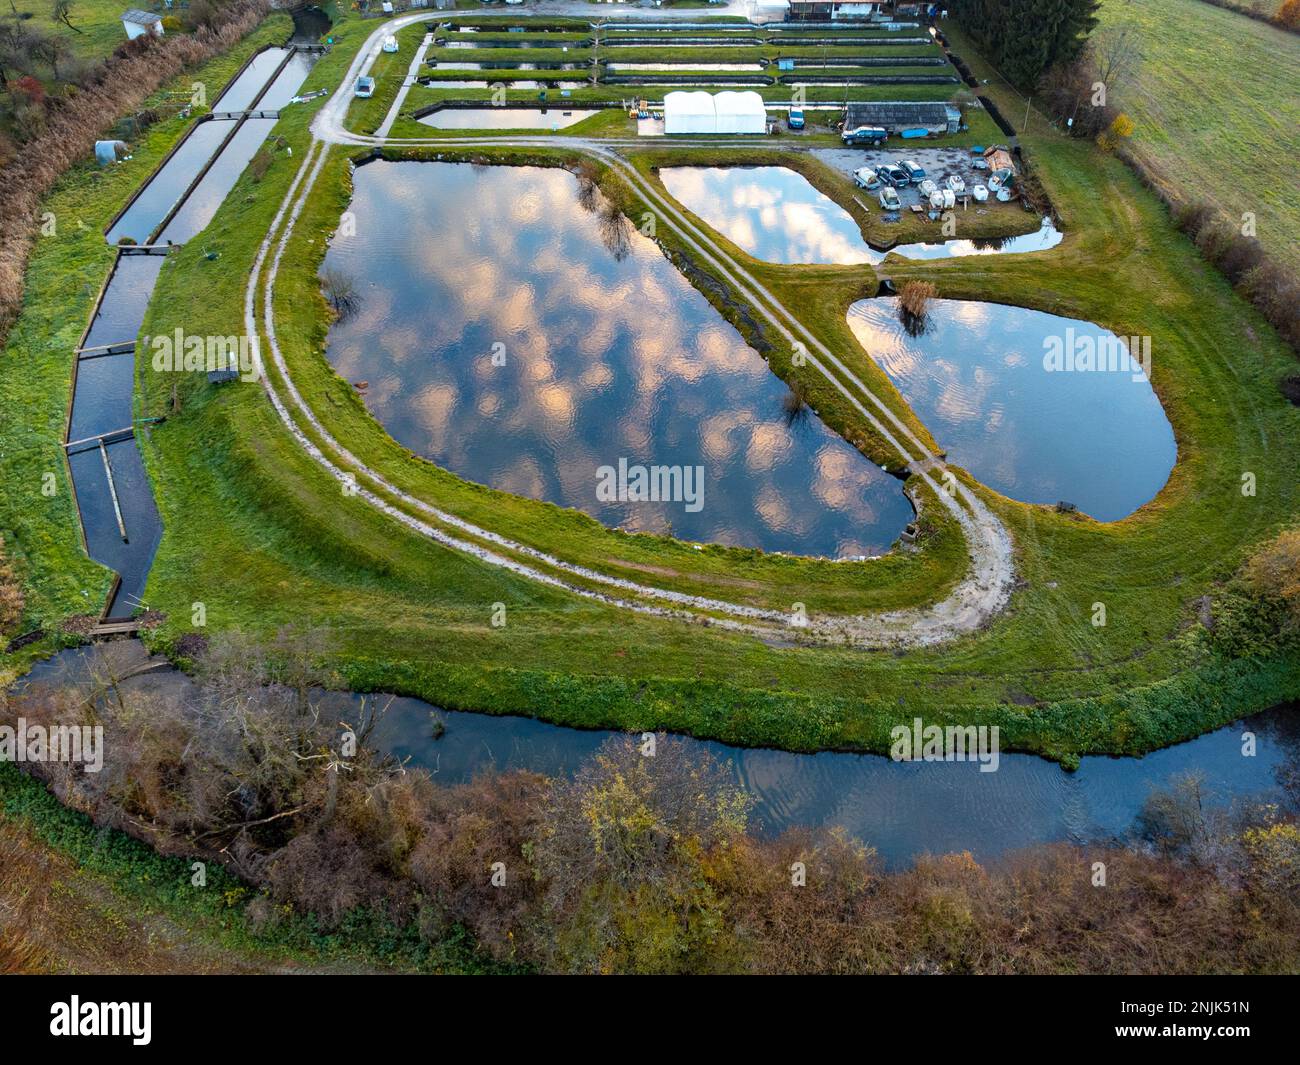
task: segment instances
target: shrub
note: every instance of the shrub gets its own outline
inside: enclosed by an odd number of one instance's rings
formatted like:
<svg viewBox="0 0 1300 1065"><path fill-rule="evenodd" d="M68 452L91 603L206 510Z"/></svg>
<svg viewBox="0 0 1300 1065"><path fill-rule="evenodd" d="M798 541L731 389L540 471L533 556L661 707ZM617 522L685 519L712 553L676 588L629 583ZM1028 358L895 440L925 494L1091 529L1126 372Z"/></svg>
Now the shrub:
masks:
<svg viewBox="0 0 1300 1065"><path fill-rule="evenodd" d="M22 617L24 608L24 597L19 581L6 557L4 539L0 536L0 637L14 632Z"/></svg>

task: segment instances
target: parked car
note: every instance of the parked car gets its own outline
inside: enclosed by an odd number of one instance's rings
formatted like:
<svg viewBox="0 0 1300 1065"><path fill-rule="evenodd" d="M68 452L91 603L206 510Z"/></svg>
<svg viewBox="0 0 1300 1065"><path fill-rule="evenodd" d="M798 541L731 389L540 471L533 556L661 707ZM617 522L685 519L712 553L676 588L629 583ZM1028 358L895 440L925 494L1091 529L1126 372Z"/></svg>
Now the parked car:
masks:
<svg viewBox="0 0 1300 1065"><path fill-rule="evenodd" d="M862 167L854 172L854 181L857 186L868 191L875 191L881 187L882 180L877 172L869 167Z"/></svg>
<svg viewBox="0 0 1300 1065"><path fill-rule="evenodd" d="M395 35L389 35L385 37L382 48L385 53L396 53L398 50L398 41Z"/></svg>
<svg viewBox="0 0 1300 1065"><path fill-rule="evenodd" d="M976 202L984 202L988 199L989 193L988 188L981 184L975 184L971 190L971 194Z"/></svg>
<svg viewBox="0 0 1300 1065"><path fill-rule="evenodd" d="M842 132L842 138L847 144L858 145L879 145L884 143L888 135L886 130L878 127L861 126L851 129L847 129Z"/></svg>
<svg viewBox="0 0 1300 1065"><path fill-rule="evenodd" d="M794 130L805 128L805 121L804 114L801 108L791 107L788 113L787 124L788 128Z"/></svg>
<svg viewBox="0 0 1300 1065"><path fill-rule="evenodd" d="M926 178L926 171L913 160L904 160L901 165L902 169L906 171L912 183L917 183Z"/></svg>
<svg viewBox="0 0 1300 1065"><path fill-rule="evenodd" d="M927 178L922 180L919 187L922 198L928 200L937 189L938 187L933 180Z"/></svg>
<svg viewBox="0 0 1300 1065"><path fill-rule="evenodd" d="M354 93L356 97L363 98L368 98L374 95L375 81L373 77L367 76L363 76L358 79L356 83Z"/></svg>
<svg viewBox="0 0 1300 1065"><path fill-rule="evenodd" d="M1014 184L1014 172L1006 168L993 171L988 180L988 184L989 188L994 190Z"/></svg>
<svg viewBox="0 0 1300 1065"><path fill-rule="evenodd" d="M965 193L965 185L963 180L960 175L953 174L948 177L945 183L947 188L951 190L956 195L961 195Z"/></svg>
<svg viewBox="0 0 1300 1065"><path fill-rule="evenodd" d="M887 211L897 211L901 210L901 202L896 191L893 187L887 185L882 187L879 193L879 200L882 208Z"/></svg>
<svg viewBox="0 0 1300 1065"><path fill-rule="evenodd" d="M894 164L887 164L877 170L879 172L883 171L883 175L888 181L892 185L896 188L902 188L910 185L910 179L906 170L899 166Z"/></svg>

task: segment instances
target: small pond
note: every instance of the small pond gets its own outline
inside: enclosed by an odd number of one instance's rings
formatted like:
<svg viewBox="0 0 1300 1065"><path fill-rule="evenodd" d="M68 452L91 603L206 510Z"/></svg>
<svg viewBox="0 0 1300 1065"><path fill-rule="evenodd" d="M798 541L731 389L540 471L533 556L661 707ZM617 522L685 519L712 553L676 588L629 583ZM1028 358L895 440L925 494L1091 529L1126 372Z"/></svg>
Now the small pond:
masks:
<svg viewBox="0 0 1300 1065"><path fill-rule="evenodd" d="M361 391L370 410L400 443L465 478L517 494L580 509L607 524L689 539L830 557L872 555L887 549L913 514L901 487L805 409L788 410L788 388L653 243L615 214L611 223L598 196L584 209L575 177L565 170L378 161L355 171L355 236L336 237L323 265L355 280L358 308L330 330L327 358L347 381L367 383ZM630 487L635 466L703 470L703 496L666 502L608 498L611 484Z"/></svg>
<svg viewBox="0 0 1300 1065"><path fill-rule="evenodd" d="M853 217L794 170L780 166L709 168L688 166L662 168L658 174L670 194L712 227L757 259L784 264L848 264L873 262L877 255L862 239L860 229Z"/></svg>
<svg viewBox="0 0 1300 1065"><path fill-rule="evenodd" d="M107 232L108 243L115 244L125 237L143 245L188 187L194 177L234 128L234 120L209 120L197 124L154 176L142 189L126 210Z"/></svg>
<svg viewBox="0 0 1300 1065"><path fill-rule="evenodd" d="M557 107L544 109L530 108L488 107L484 108L442 108L420 118L421 123L436 129L531 129L554 130L568 127L596 114L598 110L579 110Z"/></svg>
<svg viewBox="0 0 1300 1065"><path fill-rule="evenodd" d="M1122 519L1153 498L1169 478L1177 454L1173 432L1149 380L1127 358L1113 334L1093 324L1018 307L970 301L932 300L920 335L900 323L897 299L861 300L850 307L848 322L865 349L881 366L954 464L964 467L986 485L1011 498L1032 503L1067 501L1101 522ZM1087 368L1087 353L1099 353L1093 364L1116 368Z"/></svg>
<svg viewBox="0 0 1300 1065"><path fill-rule="evenodd" d="M676 62L666 60L657 62L608 62L605 68L612 72L628 71L639 72L649 72L669 74L692 71L762 72L765 68L764 64L759 62L747 63L704 63Z"/></svg>

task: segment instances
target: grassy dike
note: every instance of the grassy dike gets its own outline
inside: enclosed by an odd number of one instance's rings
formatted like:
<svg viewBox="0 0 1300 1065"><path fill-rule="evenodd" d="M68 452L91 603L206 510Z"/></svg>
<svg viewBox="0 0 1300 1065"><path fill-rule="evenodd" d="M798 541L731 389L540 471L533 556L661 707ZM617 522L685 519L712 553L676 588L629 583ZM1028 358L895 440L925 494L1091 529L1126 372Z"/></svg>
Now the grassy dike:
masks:
<svg viewBox="0 0 1300 1065"><path fill-rule="evenodd" d="M0 489L0 535L24 580L27 606L23 628L54 627L69 614L100 612L111 580L109 572L86 557L81 544L76 511L61 446L70 396L73 350L86 324L116 254L102 234L112 217L192 125L193 120L174 118L156 124L134 146L130 161L102 169L90 158L62 178L41 208L53 218L53 232L38 239L27 268L23 309L0 353ZM167 92L187 92L194 81L222 87L257 49L284 41L293 30L289 16L276 13L266 20L234 49L165 85L150 102L161 103ZM22 665L0 656L0 682ZM54 494L46 495L47 474L53 476ZM47 645L33 645L24 661Z"/></svg>
<svg viewBox="0 0 1300 1065"><path fill-rule="evenodd" d="M258 388L241 385L211 388L197 378L181 382L181 410L143 442L166 530L146 599L169 615L160 643L187 631L192 602L205 602L209 625L267 630L288 622L327 625L336 633L339 669L356 688L407 692L453 708L530 713L572 725L671 729L748 744L886 749L891 725L918 712L932 720L1000 724L1004 745L1069 759L1084 751L1136 753L1188 736L1298 692L1295 663L1215 663L1192 628L1192 601L1231 571L1247 547L1295 513L1296 419L1267 380L1285 356L1272 336L1172 231L1155 201L1119 166L1076 146L1032 145L1044 180L1073 235L1049 254L910 265L904 270L937 279L942 294L1014 299L1155 336L1156 384L1180 439L1180 466L1160 498L1128 521L1105 526L985 495L1015 533L1025 585L990 629L943 648L897 655L769 645L699 627L634 616L527 583L416 538L339 490L289 439ZM612 534L582 516L472 487L406 455L382 433L320 355L325 325L313 271L347 196L346 161L333 153L286 253L277 292L280 337L296 383L341 441L397 481L453 496L501 531L524 528L574 551L614 542L630 575L738 596L775 594L784 578L807 601L936 599L951 574L916 572L936 555L895 559L904 588L873 580L884 565L828 567L835 581L816 587L817 563L711 550L687 553L669 541ZM288 111L279 128L294 148L294 159L281 154L260 184L245 174L203 238L221 257L209 262L192 243L165 268L145 331L241 332L243 288L256 248L308 146L310 107ZM762 266L752 271L889 397L881 375L847 330L842 312L873 278L864 268ZM172 384L141 365L146 414L165 406ZM335 84L347 65L342 47L319 64L306 88ZM1242 468L1257 472L1262 490L1248 505L1232 498ZM1091 603L1108 603L1111 624L1100 630L1088 624ZM489 626L494 601L508 605L507 626ZM831 425L837 413L814 400ZM1219 353L1244 348L1229 365ZM769 586L749 587L758 572Z"/></svg>

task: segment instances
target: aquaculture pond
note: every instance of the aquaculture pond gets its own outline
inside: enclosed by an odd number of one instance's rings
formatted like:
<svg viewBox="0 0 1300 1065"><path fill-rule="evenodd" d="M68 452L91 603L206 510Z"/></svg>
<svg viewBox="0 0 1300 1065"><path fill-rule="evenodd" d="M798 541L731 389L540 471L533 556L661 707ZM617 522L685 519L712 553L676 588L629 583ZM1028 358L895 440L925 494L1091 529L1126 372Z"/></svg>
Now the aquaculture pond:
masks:
<svg viewBox="0 0 1300 1065"><path fill-rule="evenodd" d="M923 259L928 260L979 255L1012 254L1047 250L1058 245L1064 237L1049 218L1042 218L1039 229L1033 232L1005 238L955 239L933 243L913 243L895 246L889 252L910 259ZM885 253L878 253L878 259L883 260Z"/></svg>
<svg viewBox="0 0 1300 1065"><path fill-rule="evenodd" d="M206 228L238 179L262 145L277 122L276 118L251 118L244 121L157 237L159 243L184 243Z"/></svg>
<svg viewBox="0 0 1300 1065"><path fill-rule="evenodd" d="M813 186L803 175L784 166L716 167L663 167L658 174L671 195L713 228L759 260L785 264L879 264L891 253L914 259L931 259L983 254L1005 254L1046 250L1059 243L1063 236L1047 218L1036 232L1015 237L904 244L885 251L872 248L862 237L858 224L846 210Z"/></svg>
<svg viewBox="0 0 1300 1065"><path fill-rule="evenodd" d="M67 431L69 464L87 550L92 558L111 568L120 578L105 613L112 619L130 617L142 604L141 597L163 528L133 433L135 344L165 256L124 246L119 252L79 354ZM125 236L141 242L161 225L158 243L185 242L204 228L270 130L276 119L213 119L196 124L158 173L145 186L107 235L114 243ZM242 109L255 102L260 107L276 108L292 98L310 70L315 56L274 47L258 54L221 95L216 109Z"/></svg>
<svg viewBox="0 0 1300 1065"><path fill-rule="evenodd" d="M580 81L540 81L529 79L508 80L499 78L491 80L462 80L427 78L421 80L421 84L431 89L472 88L486 88L490 85L500 84L512 89L520 90L549 89L576 89L585 87L588 83ZM573 123L566 118L559 128ZM560 113L552 110L550 116ZM552 128L551 124L541 128Z"/></svg>
<svg viewBox="0 0 1300 1065"><path fill-rule="evenodd" d="M1153 789L1168 787L1190 774L1198 774L1209 805L1271 801L1293 809L1300 795L1300 712L1295 705L1277 707L1141 759L1085 757L1074 773L1029 754L1000 753L995 772L981 772L977 762L895 762L884 756L841 753L797 754L681 738L678 742L719 759L755 800L752 822L759 833L771 837L793 826L839 826L875 848L888 867L905 867L920 855L969 851L978 861L992 860L1017 849L1046 842L1107 842L1127 835ZM437 783L454 786L488 770L525 769L553 776L569 776L602 744L624 734L605 730L585 731L547 724L531 718L442 711L414 698L317 691L320 710L332 720L357 721L362 701L387 708L371 740L376 748L429 771ZM123 689L193 702L194 684L183 674L168 670L141 674L123 667L144 665L147 655L135 642L115 645ZM99 650L83 647L64 651L38 664L18 684L18 690L83 681ZM435 739L435 720L444 726Z"/></svg>
<svg viewBox="0 0 1300 1065"><path fill-rule="evenodd" d="M211 105L212 112L236 112L248 109L262 91L287 55L289 49L282 47L271 47L257 53L232 82Z"/></svg>
<svg viewBox="0 0 1300 1065"><path fill-rule="evenodd" d="M598 113L596 110L579 110L557 107L544 109L532 108L487 107L483 108L443 108L421 117L419 121L428 126L439 129L555 129L566 128ZM437 88L437 82L429 86Z"/></svg>
<svg viewBox="0 0 1300 1065"><path fill-rule="evenodd" d="M780 166L711 168L686 166L661 168L658 175L671 195L727 238L757 259L784 264L848 264L870 262L876 255L863 241L857 222L841 207L793 170Z"/></svg>
<svg viewBox="0 0 1300 1065"><path fill-rule="evenodd" d="M931 301L923 323L908 328L901 322L896 298L861 300L849 309L848 322L866 351L876 360L954 462L1000 493L1024 502L1053 504L1065 501L1102 522L1122 519L1153 498L1167 481L1177 456L1172 429L1139 360L1149 358L1149 347L1138 338L1127 345L1095 324L1008 305L939 299Z"/></svg>
<svg viewBox="0 0 1300 1065"><path fill-rule="evenodd" d="M143 245L188 188L194 177L235 127L235 120L208 120L197 124L149 182L145 185L121 216L108 230L107 239L110 244L115 244L125 237Z"/></svg>
<svg viewBox="0 0 1300 1065"><path fill-rule="evenodd" d="M576 177L563 169L376 161L355 171L355 236L336 236L322 270L354 281L356 309L330 329L327 358L345 379L359 384L367 406L400 443L470 481L583 510L610 526L674 534L681 538L831 557L870 555L886 550L913 514L897 480L882 472L805 409L789 402L788 388L653 243L594 195L584 206ZM636 501L637 467L680 471L675 501ZM703 494L687 498L686 476Z"/></svg>

